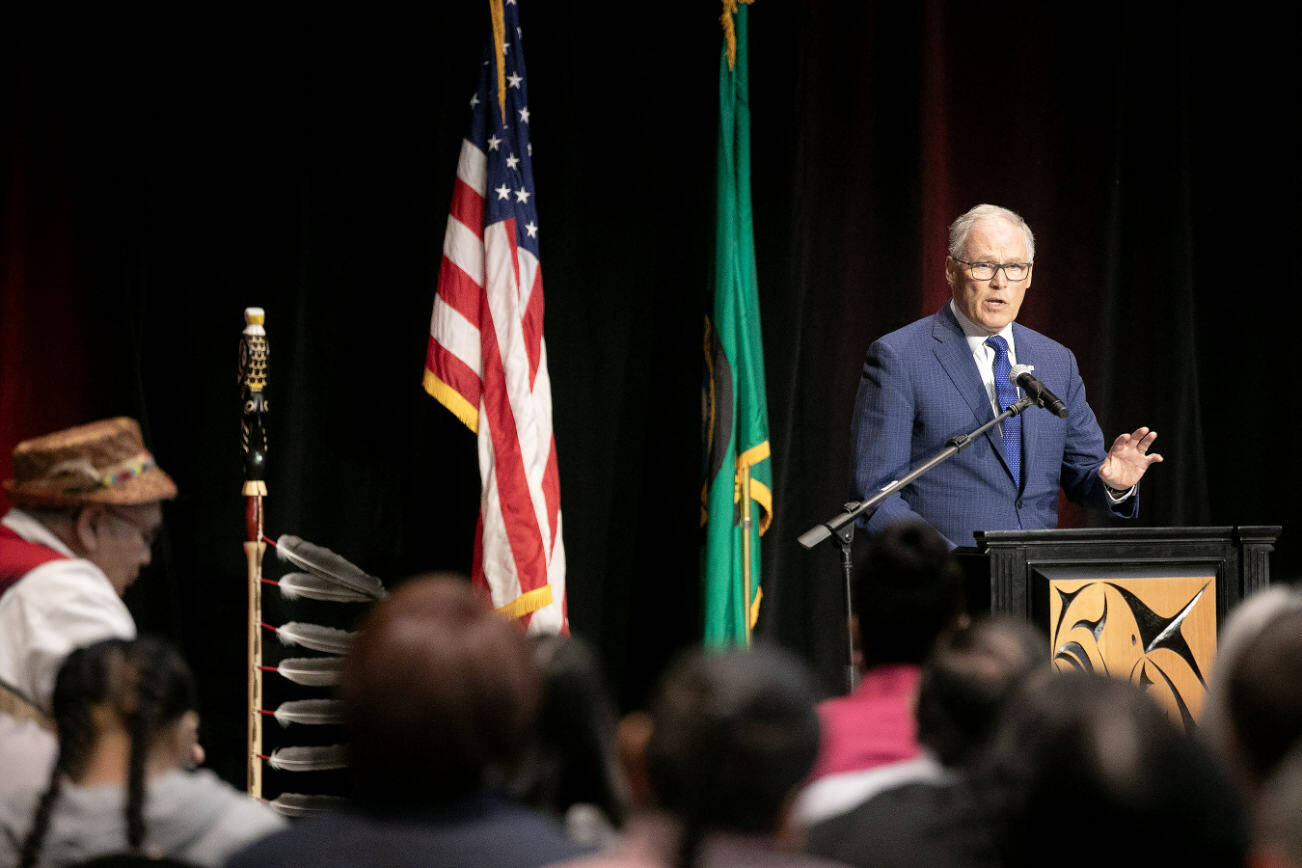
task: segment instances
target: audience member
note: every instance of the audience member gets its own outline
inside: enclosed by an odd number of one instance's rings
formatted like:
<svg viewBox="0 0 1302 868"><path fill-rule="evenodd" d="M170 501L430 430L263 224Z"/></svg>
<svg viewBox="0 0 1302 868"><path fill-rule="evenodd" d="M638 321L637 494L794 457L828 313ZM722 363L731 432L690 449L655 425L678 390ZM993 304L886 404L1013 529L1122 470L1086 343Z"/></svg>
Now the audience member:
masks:
<svg viewBox="0 0 1302 868"><path fill-rule="evenodd" d="M615 751L616 718L596 660L588 645L576 637L558 636L530 636L533 658L542 678L540 704L529 747L511 782L509 792L517 800L563 820L568 835L578 843L598 849L612 843L625 814L626 788Z"/></svg>
<svg viewBox="0 0 1302 868"><path fill-rule="evenodd" d="M664 677L649 719L637 717L620 724L634 804L654 805L633 817L617 845L604 854L569 865L573 868L664 868L668 866L762 866L812 868L837 864L797 853L788 820L791 797L812 767L818 750L819 727L809 675L798 661L779 649L759 647L752 650L696 651L681 658Z"/></svg>
<svg viewBox="0 0 1302 868"><path fill-rule="evenodd" d="M14 477L3 485L12 508L0 521L0 683L48 715L55 676L66 655L73 649L106 638L134 638L135 622L119 597L151 558L151 545L161 523L160 501L176 496L176 486L145 448L137 421L123 417L80 426L21 442L13 451Z"/></svg>
<svg viewBox="0 0 1302 868"><path fill-rule="evenodd" d="M1249 597L1235 609L1225 624L1213 669L1200 727L1204 740L1220 754L1234 779L1250 802L1267 780L1292 744L1302 735L1302 632L1302 594L1291 588L1273 587Z"/></svg>
<svg viewBox="0 0 1302 868"><path fill-rule="evenodd" d="M846 812L820 823L808 831L808 851L859 866L964 865L963 838L969 833L961 818L967 789L962 774L985 746L1009 700L1032 673L1048 668L1047 639L1025 622L1005 616L982 618L942 635L923 669L917 704L918 738L936 772L913 782L884 790Z"/></svg>
<svg viewBox="0 0 1302 868"><path fill-rule="evenodd" d="M57 740L51 732L32 720L19 720L0 712L0 773L0 802L7 801L27 791L38 790L49 781L51 770L58 753Z"/></svg>
<svg viewBox="0 0 1302 868"><path fill-rule="evenodd" d="M1302 868L1302 742L1300 742L1278 766L1276 771L1262 789L1253 818L1252 868Z"/></svg>
<svg viewBox="0 0 1302 868"><path fill-rule="evenodd" d="M1291 611L1280 615L1264 626L1258 635L1245 646L1242 655L1230 667L1226 684L1227 727L1231 737L1232 765L1246 783L1251 795L1270 776L1302 733L1302 611Z"/></svg>
<svg viewBox="0 0 1302 868"><path fill-rule="evenodd" d="M1172 725L1165 712L1133 685L1115 678L1074 673L1035 678L1011 705L974 777L969 845L982 830L990 831L989 850L967 859L968 864L1095 866L1101 864L1149 865L1170 864L1243 865L1247 854L1247 827L1244 808L1233 786L1203 746Z"/></svg>
<svg viewBox="0 0 1302 868"><path fill-rule="evenodd" d="M933 773L933 764L914 762L919 756L914 706L922 665L939 633L955 624L964 609L962 572L942 537L926 523L896 523L870 540L854 569L855 630L862 652L862 681L852 694L822 702L818 708L823 728L823 746L813 775L814 781L801 795L796 815L806 826L845 810L877 791Z"/></svg>
<svg viewBox="0 0 1302 868"><path fill-rule="evenodd" d="M8 796L0 803L0 865L58 866L116 854L166 856L201 865L219 865L237 848L285 824L272 810L226 785L210 772L186 770L194 757L198 723L191 675L180 655L164 642L147 638L138 640L109 639L70 653L58 674L51 703L59 739L58 759L43 795L38 789Z"/></svg>
<svg viewBox="0 0 1302 868"><path fill-rule="evenodd" d="M538 701L539 683L527 642L518 627L495 614L473 594L467 581L454 576L418 578L401 585L367 615L345 661L339 688L348 727L355 800L352 807L334 815L304 821L235 855L232 866L307 864L319 868L360 865L411 866L537 866L582 854L556 823L492 792L505 784L528 739Z"/></svg>

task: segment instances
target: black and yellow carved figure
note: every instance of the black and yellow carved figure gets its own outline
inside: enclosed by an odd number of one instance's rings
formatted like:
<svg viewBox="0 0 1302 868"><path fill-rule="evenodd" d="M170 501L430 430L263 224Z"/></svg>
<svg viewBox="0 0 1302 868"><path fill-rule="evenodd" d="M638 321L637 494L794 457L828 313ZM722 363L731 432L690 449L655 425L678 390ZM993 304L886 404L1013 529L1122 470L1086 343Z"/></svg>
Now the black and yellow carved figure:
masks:
<svg viewBox="0 0 1302 868"><path fill-rule="evenodd" d="M269 370L269 347L263 326L264 314L261 308L250 308L245 311L246 325L239 346L238 372L242 401L241 444L245 469L246 486L263 482L268 444L266 416L270 408L265 393ZM250 493L266 495L265 490Z"/></svg>

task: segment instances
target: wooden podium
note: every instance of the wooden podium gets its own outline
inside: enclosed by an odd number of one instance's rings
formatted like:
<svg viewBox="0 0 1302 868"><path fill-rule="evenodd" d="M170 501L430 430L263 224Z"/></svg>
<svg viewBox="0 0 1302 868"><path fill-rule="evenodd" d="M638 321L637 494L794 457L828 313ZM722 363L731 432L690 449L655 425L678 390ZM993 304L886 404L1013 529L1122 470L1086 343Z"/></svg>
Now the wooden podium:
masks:
<svg viewBox="0 0 1302 868"><path fill-rule="evenodd" d="M1187 528L1115 528L1026 531L990 531L976 534L977 547L956 550L967 572L971 610L1009 614L1028 619L1047 633L1051 660L1056 668L1091 671L1126 679L1142 687L1187 728L1195 725L1200 715L1220 625L1232 607L1244 597L1269 585L1269 555L1281 529L1277 525Z"/></svg>

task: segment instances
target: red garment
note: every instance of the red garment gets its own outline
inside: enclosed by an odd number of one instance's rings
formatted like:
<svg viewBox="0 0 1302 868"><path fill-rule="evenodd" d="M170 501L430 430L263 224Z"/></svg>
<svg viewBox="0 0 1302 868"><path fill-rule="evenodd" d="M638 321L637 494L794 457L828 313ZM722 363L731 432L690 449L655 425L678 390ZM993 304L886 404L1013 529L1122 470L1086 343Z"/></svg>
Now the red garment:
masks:
<svg viewBox="0 0 1302 868"><path fill-rule="evenodd" d="M821 750L811 780L832 774L861 770L916 757L920 752L916 731L915 702L922 667L912 664L894 664L875 667L864 674L860 686L850 695L827 700L819 704L818 711L823 729Z"/></svg>
<svg viewBox="0 0 1302 868"><path fill-rule="evenodd" d="M65 558L65 556L45 546L28 541L6 526L0 524L0 594L32 570L48 561Z"/></svg>

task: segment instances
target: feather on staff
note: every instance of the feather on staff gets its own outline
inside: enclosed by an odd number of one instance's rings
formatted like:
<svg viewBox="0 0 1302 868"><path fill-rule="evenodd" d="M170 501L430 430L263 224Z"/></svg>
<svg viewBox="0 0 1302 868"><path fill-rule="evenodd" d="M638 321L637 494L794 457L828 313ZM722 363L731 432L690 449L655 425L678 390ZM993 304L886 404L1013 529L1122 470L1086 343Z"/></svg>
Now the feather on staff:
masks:
<svg viewBox="0 0 1302 868"><path fill-rule="evenodd" d="M319 577L362 594L373 600L381 599L387 594L381 580L366 573L352 563L330 550L310 543L294 535L282 534L276 542L276 551L279 558Z"/></svg>
<svg viewBox="0 0 1302 868"><path fill-rule="evenodd" d="M348 767L347 750L345 745L331 745L329 746L300 746L281 748L274 751L269 757L265 757L273 769L289 772L303 772L339 769Z"/></svg>
<svg viewBox="0 0 1302 868"><path fill-rule="evenodd" d="M309 725L333 725L343 723L343 708L340 700L328 699L308 699L282 702L273 712L265 709L260 710L264 714L273 715L278 723L284 728L292 724Z"/></svg>
<svg viewBox="0 0 1302 868"><path fill-rule="evenodd" d="M288 793L283 793L275 799L269 802L269 806L284 816L296 818L315 816L340 810L348 804L348 800L337 796Z"/></svg>
<svg viewBox="0 0 1302 868"><path fill-rule="evenodd" d="M352 603L366 603L373 602L373 597L343 586L309 573L295 572L284 575L277 581L268 583L277 585L283 598L291 600L300 598L329 602Z"/></svg>
<svg viewBox="0 0 1302 868"><path fill-rule="evenodd" d="M341 657L288 658L283 660L276 666L260 666L260 670L275 672L293 683L305 686L333 686L338 683L343 661Z"/></svg>
<svg viewBox="0 0 1302 868"><path fill-rule="evenodd" d="M350 642L355 634L345 630L300 622L289 622L278 628L263 621L263 627L275 631L279 640L285 645L297 645L314 650L337 655L346 654Z"/></svg>

